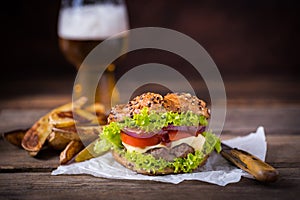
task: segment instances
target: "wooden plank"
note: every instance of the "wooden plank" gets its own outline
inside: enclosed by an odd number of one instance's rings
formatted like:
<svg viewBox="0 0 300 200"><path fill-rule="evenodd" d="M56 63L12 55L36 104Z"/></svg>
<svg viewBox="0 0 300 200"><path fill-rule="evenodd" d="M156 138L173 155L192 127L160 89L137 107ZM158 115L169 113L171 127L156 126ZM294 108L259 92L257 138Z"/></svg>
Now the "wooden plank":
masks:
<svg viewBox="0 0 300 200"><path fill-rule="evenodd" d="M225 123L224 128L225 131L235 132L239 130L246 133L255 131L258 126L264 126L265 128L266 134L270 133L275 134L285 134L289 135L295 133L299 133L300 128L300 124L297 119L299 119L300 115L300 106L296 105L274 106L259 106L254 105L250 106L229 106L227 110L227 114Z"/></svg>
<svg viewBox="0 0 300 200"><path fill-rule="evenodd" d="M259 100L256 102L261 102L262 104L264 101L266 106L270 102L274 102L299 103L300 97L300 93L295 91L300 87L300 83L299 79L297 80L287 79L283 79L280 77L248 77L243 77L239 78L237 77L233 77L229 79L224 80L225 88L226 86L227 98L230 100L238 102L238 100L245 102L253 100Z"/></svg>
<svg viewBox="0 0 300 200"><path fill-rule="evenodd" d="M25 150L12 145L2 139L0 139L0 150L1 154L0 165L0 172L4 172L11 171L15 172L34 171L51 171L57 167L59 163L59 152L50 149L42 150L38 156L36 157L31 157Z"/></svg>
<svg viewBox="0 0 300 200"><path fill-rule="evenodd" d="M82 175L63 176L51 176L50 173L0 173L0 193L3 198L10 199L76 199L142 199L146 200L151 199L197 199L253 199L257 198L262 199L296 199L299 197L300 181L300 172L299 168L287 168L280 169L281 179L274 184L262 184L254 180L244 178L238 183L230 184L225 187L218 186L202 182L194 181L185 181L177 185L148 181L132 181L105 179Z"/></svg>
<svg viewBox="0 0 300 200"><path fill-rule="evenodd" d="M0 132L7 132L12 130L23 129L27 129L33 125L38 119L50 111L50 109L22 109L24 110L16 109L5 109L0 111Z"/></svg>
<svg viewBox="0 0 300 200"><path fill-rule="evenodd" d="M0 150L1 154L0 165L0 172L7 172L42 171L51 171L58 166L59 162L59 152L50 149L40 152L39 156L35 158L28 155L26 151L20 148L18 148L10 144L3 140L0 140ZM266 160L275 167L296 167L300 166L300 146L298 145L300 142L300 135L283 136L275 135L267 136L268 148ZM221 138L231 138L235 135L228 135Z"/></svg>
<svg viewBox="0 0 300 200"><path fill-rule="evenodd" d="M300 88L300 80L284 79L280 77L265 77L241 77L243 78L235 77L231 77L224 79L224 83L226 91L228 103L231 105L243 105L250 106L254 105L299 104L300 102L300 93L294 90ZM37 80L15 81L9 84L12 87L4 87L2 93L6 95L0 99L0 109L9 108L47 108L49 109L67 102L71 101L72 93L72 88L74 79L69 77L64 79L52 80L38 80L38 87L37 84ZM209 100L209 94L205 83L201 80L192 80L191 83L199 97ZM169 85L180 88L183 84L177 80L175 81L169 80L171 81ZM128 91L119 91L121 95L130 93L132 89L130 86L131 83L134 84L134 79L133 81L128 83ZM22 91L18 93L12 93L11 88L22 88Z"/></svg>
<svg viewBox="0 0 300 200"><path fill-rule="evenodd" d="M266 159L266 161L271 163L276 167L300 167L300 146L299 148L300 140L300 135L293 135L295 136L286 135L270 136L272 135L266 137L266 139L268 143L268 149Z"/></svg>

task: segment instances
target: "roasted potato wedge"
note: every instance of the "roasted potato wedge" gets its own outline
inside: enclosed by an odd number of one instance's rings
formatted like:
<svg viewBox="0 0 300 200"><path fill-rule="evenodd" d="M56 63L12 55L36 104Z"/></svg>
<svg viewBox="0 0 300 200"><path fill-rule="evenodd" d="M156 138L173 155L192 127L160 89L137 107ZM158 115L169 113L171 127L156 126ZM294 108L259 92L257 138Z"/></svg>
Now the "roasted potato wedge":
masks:
<svg viewBox="0 0 300 200"><path fill-rule="evenodd" d="M62 137L71 141L72 140L78 140L79 142L80 138L81 137L79 137L75 126L71 126L69 127L55 128L55 127L52 129L55 133L60 135Z"/></svg>
<svg viewBox="0 0 300 200"><path fill-rule="evenodd" d="M76 155L75 160L75 162L81 162L87 160L88 160L97 156L97 154L94 150L95 142L96 144L97 140L95 140L86 147Z"/></svg>
<svg viewBox="0 0 300 200"><path fill-rule="evenodd" d="M72 105L74 108L78 108L82 106L86 103L87 99L83 97L74 102L73 104L71 103L66 104L53 110L44 116L39 119L26 133L23 139L21 144L24 149L28 151L31 156L35 156L40 151L46 140L51 133L52 132L53 124L49 122L50 120L50 116L55 116L55 113L60 112L72 111Z"/></svg>
<svg viewBox="0 0 300 200"><path fill-rule="evenodd" d="M49 118L49 123L56 127L66 127L73 126L75 123L73 116L72 110L75 109L79 109L87 102L87 98L83 97L77 100L72 104L73 103L69 103L55 109L50 113Z"/></svg>
<svg viewBox="0 0 300 200"><path fill-rule="evenodd" d="M96 152L94 151L94 147L97 141L99 141L99 139L96 139L76 155L75 160L75 162L80 162L91 159L92 158L97 157L101 155L102 155L108 151L109 150L101 152Z"/></svg>
<svg viewBox="0 0 300 200"><path fill-rule="evenodd" d="M89 109L89 110L78 108L74 109L74 111L71 107L70 110L57 110L53 112L52 113L49 117L49 121L54 127L61 128L73 126L76 124L102 124L106 123L106 117L104 113L96 112L92 112L90 108Z"/></svg>
<svg viewBox="0 0 300 200"><path fill-rule="evenodd" d="M94 103L96 104L92 104L86 107L85 106L85 110L91 113L96 113L96 115L101 114L105 114L106 110L105 112L105 106L99 103Z"/></svg>
<svg viewBox="0 0 300 200"><path fill-rule="evenodd" d="M67 127L74 126L75 122L75 120L73 118L72 110L68 111L57 111L52 113L49 117L49 123L53 125L55 127Z"/></svg>
<svg viewBox="0 0 300 200"><path fill-rule="evenodd" d="M90 142L96 139L101 131L102 131L102 127L100 126L71 126L73 127L58 128L54 128L52 129L54 132L59 133L64 137L70 140L79 140L86 141L84 142L90 141Z"/></svg>
<svg viewBox="0 0 300 200"><path fill-rule="evenodd" d="M80 119L77 121L82 122L88 122L92 121L97 118L97 116L93 114L92 113L82 109L76 109L74 114L76 119L77 116Z"/></svg>
<svg viewBox="0 0 300 200"><path fill-rule="evenodd" d="M63 133L55 132L51 132L51 133L48 138L48 145L52 148L56 150L62 150L69 144L71 140L65 137Z"/></svg>
<svg viewBox="0 0 300 200"><path fill-rule="evenodd" d="M62 164L62 165L67 163L79 152L84 148L84 146L81 141L71 141L61 153L60 156L60 164Z"/></svg>
<svg viewBox="0 0 300 200"><path fill-rule="evenodd" d="M22 148L22 145L21 144L26 132L28 131L26 130L17 130L13 131L7 132L3 134L4 138L10 143L21 148Z"/></svg>
<svg viewBox="0 0 300 200"><path fill-rule="evenodd" d="M21 144L24 149L28 151L31 156L35 156L41 149L47 140L49 146L57 150L64 150L61 155L62 161L61 163L66 163L72 153L73 156L79 152L83 147L79 148L81 143L89 143L95 140L103 129L99 125L106 124L106 120L105 109L103 105L98 103L86 106L87 99L83 97L74 102L66 104L55 109L39 119L24 135L22 142L18 141L16 137L11 143Z"/></svg>
<svg viewBox="0 0 300 200"><path fill-rule="evenodd" d="M38 120L26 133L22 141L22 147L29 152L30 152L30 155L35 156L41 149L47 138L52 131L52 125L48 123L48 119L49 115L48 114Z"/></svg>
<svg viewBox="0 0 300 200"><path fill-rule="evenodd" d="M107 118L105 108L105 106L99 103L95 103L95 104L90 105L85 108L85 110L93 114L96 114L97 118L92 120L91 123L91 124L98 125L98 124L103 125L107 124Z"/></svg>
<svg viewBox="0 0 300 200"><path fill-rule="evenodd" d="M100 126L77 126L77 128L78 134L81 140L85 142L89 142L89 143L93 141L97 138L98 138L100 133L101 133L102 129L102 127Z"/></svg>

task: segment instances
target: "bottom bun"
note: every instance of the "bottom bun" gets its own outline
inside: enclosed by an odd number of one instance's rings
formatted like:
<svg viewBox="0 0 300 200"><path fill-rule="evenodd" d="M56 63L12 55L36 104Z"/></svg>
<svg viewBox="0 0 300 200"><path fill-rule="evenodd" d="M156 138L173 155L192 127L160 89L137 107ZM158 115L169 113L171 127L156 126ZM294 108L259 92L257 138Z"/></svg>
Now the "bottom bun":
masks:
<svg viewBox="0 0 300 200"><path fill-rule="evenodd" d="M112 153L116 161L125 167L136 172L140 174L149 175L160 175L175 174L174 172L174 169L167 167L162 170L158 171L148 171L141 169L136 168L135 163L131 162L124 157L124 154L121 154L115 151L112 152ZM198 168L204 165L206 162L209 156L208 154L203 160L198 167ZM179 173L175 173L177 174L181 174ZM196 170L193 171L197 171L197 168Z"/></svg>

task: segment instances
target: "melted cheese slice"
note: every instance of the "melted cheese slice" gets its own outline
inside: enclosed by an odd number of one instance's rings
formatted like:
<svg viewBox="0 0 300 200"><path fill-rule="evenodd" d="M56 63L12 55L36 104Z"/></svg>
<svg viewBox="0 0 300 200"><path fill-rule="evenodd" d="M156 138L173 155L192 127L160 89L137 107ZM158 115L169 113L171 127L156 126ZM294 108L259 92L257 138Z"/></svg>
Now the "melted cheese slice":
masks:
<svg viewBox="0 0 300 200"><path fill-rule="evenodd" d="M205 141L205 137L201 135L196 136L198 137L193 136L181 139L171 142L171 145L167 147L167 146L162 144L158 144L153 146L148 146L144 148L136 147L129 145L123 142L121 143L124 145L128 152L132 152L135 151L140 153L144 153L151 149L158 148L162 148L160 147L167 148L172 148L179 145L183 143L185 143L189 145L195 149L193 150L201 150Z"/></svg>

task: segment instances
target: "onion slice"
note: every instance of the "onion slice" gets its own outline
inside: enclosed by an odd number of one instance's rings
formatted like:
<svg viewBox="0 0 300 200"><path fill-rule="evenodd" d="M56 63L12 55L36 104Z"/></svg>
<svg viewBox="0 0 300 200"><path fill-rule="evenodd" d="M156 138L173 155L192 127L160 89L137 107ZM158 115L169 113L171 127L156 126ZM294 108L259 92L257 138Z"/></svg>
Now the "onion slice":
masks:
<svg viewBox="0 0 300 200"><path fill-rule="evenodd" d="M147 132L143 130L139 129L128 128L126 127L122 129L123 132L128 135L136 138L148 138L152 137L156 135L162 135L167 133L167 131L162 129L154 132Z"/></svg>
<svg viewBox="0 0 300 200"><path fill-rule="evenodd" d="M168 133L168 131L174 131L185 132L193 134L199 134L205 131L206 126L180 126L168 125L168 126L163 128L163 129L151 132L147 132L141 129L130 128L126 127L122 129L123 132L128 135L137 138L150 138L156 135L164 135Z"/></svg>
<svg viewBox="0 0 300 200"><path fill-rule="evenodd" d="M168 125L167 127L163 128L163 130L170 131L178 131L192 133L201 133L205 131L206 126L180 126Z"/></svg>

